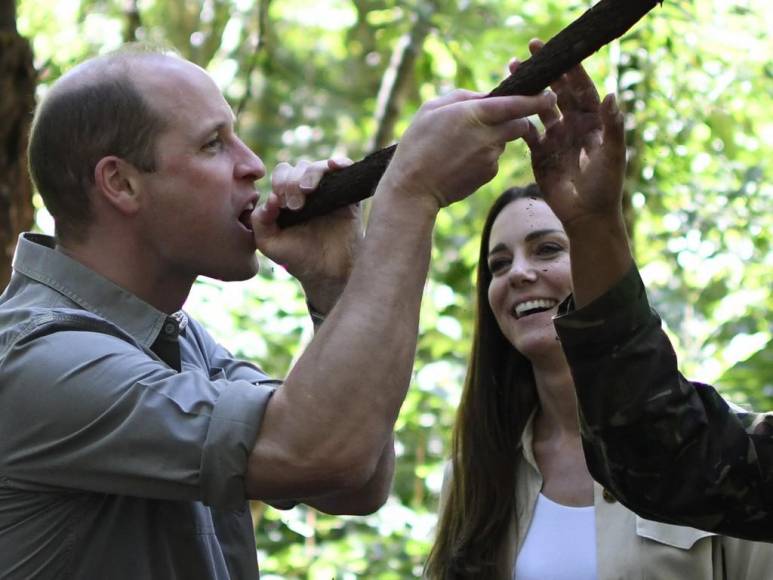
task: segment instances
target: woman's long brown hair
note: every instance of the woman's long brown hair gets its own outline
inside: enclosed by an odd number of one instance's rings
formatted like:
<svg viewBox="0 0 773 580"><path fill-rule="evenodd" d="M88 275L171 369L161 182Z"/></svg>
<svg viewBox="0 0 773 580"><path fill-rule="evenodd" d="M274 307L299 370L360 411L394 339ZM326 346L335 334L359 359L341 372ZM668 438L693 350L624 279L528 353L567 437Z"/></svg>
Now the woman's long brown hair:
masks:
<svg viewBox="0 0 773 580"><path fill-rule="evenodd" d="M501 332L488 302L487 293L491 278L487 258L490 234L494 221L504 207L516 200L529 197L544 199L536 184L508 189L493 204L486 219L481 237L476 288L476 314L471 352L462 397L457 413L452 442L452 461L453 475L437 528L436 538L425 569L426 576L433 580L482 579L489 580L510 579L513 571L500 569L511 522L515 515L516 460L521 437L526 423L537 403L537 397L531 363L515 349Z"/></svg>

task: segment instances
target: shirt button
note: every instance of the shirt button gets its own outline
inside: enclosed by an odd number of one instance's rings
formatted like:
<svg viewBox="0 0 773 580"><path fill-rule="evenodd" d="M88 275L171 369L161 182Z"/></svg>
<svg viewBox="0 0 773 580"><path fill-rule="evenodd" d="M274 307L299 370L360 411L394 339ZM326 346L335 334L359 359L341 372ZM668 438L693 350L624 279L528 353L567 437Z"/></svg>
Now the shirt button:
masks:
<svg viewBox="0 0 773 580"><path fill-rule="evenodd" d="M603 499L607 502L610 503L614 503L617 501L615 497L613 495L608 489L604 488L602 494Z"/></svg>
<svg viewBox="0 0 773 580"><path fill-rule="evenodd" d="M177 328L175 324L171 322L167 322L164 326L163 331L166 335L174 335L176 334Z"/></svg>

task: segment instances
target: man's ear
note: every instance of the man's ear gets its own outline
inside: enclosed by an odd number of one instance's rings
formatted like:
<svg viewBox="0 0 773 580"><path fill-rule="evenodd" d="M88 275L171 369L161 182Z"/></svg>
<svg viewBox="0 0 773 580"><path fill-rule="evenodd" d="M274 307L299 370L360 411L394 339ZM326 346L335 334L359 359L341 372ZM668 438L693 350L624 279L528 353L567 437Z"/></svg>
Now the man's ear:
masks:
<svg viewBox="0 0 773 580"><path fill-rule="evenodd" d="M112 207L124 214L133 214L139 209L140 205L137 176L139 172L133 165L120 157L111 156L101 158L95 168L95 183L98 196Z"/></svg>

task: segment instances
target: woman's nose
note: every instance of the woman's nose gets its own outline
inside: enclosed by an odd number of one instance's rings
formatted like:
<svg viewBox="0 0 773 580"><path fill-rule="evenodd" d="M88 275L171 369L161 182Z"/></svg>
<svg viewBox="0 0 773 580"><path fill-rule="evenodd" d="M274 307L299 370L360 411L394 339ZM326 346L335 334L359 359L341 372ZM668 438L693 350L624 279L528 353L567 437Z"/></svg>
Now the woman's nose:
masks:
<svg viewBox="0 0 773 580"><path fill-rule="evenodd" d="M511 265L508 275L509 282L514 285L534 282L537 278L537 269L531 261L523 258L518 259L514 259Z"/></svg>

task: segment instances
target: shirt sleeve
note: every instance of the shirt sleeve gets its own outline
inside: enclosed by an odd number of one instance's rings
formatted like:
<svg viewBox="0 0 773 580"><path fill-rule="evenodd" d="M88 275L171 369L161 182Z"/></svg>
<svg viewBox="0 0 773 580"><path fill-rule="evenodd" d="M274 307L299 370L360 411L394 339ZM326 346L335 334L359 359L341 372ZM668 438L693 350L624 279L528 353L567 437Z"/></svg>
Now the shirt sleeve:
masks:
<svg viewBox="0 0 773 580"><path fill-rule="evenodd" d="M124 337L94 330L93 324L78 325L75 318L58 317L25 333L12 345L0 363L4 405L0 427L0 475L3 485L30 490L85 491L173 500L198 500L223 510L241 507L245 499L244 482L247 460L259 430L263 414L274 388L241 379L231 380L219 371L213 377L207 368L176 373Z"/></svg>
<svg viewBox="0 0 773 580"><path fill-rule="evenodd" d="M219 374L227 377L231 380L241 380L265 387L280 387L283 381L279 379L274 379L265 374L263 370L251 362L234 357L231 352L219 343L195 320L191 319L187 331L192 333L193 340L206 355L208 367ZM276 509L288 510L294 507L299 503L294 499L276 499L263 500Z"/></svg>
<svg viewBox="0 0 773 580"><path fill-rule="evenodd" d="M675 353L661 326L661 320L650 307L640 275L634 266L624 279L591 304L575 311L571 297L560 308L555 325L574 378L580 411L581 429L587 462L593 477L609 489L623 504L644 517L755 540L773 541L773 419L772 415L733 410L711 386L686 380L678 371Z"/></svg>

